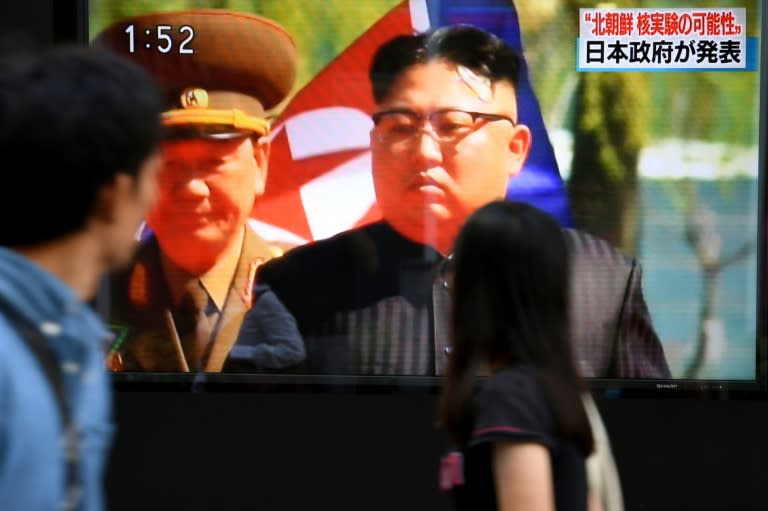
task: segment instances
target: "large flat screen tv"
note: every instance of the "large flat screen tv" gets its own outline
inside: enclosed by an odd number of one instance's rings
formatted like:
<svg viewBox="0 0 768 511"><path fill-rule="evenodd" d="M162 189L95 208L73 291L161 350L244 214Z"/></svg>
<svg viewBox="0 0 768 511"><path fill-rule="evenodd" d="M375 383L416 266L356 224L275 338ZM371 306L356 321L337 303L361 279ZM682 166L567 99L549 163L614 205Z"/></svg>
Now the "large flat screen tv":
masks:
<svg viewBox="0 0 768 511"><path fill-rule="evenodd" d="M107 283L97 304L116 334L109 361L119 386L209 388L341 386L358 389L411 386L436 389L449 350L444 315L449 311L438 285L450 250L436 249L438 234L425 227L423 244L407 241L385 221L372 174L371 115L377 111L367 73L375 47L390 38L451 24L473 24L495 33L523 55L525 64L517 91L520 121L530 127L534 140L523 170L509 179L506 198L529 202L551 213L566 227L601 239L579 238L598 252L612 246L624 253L627 272L616 277L598 261L590 267L592 284L579 287L572 301L579 324L606 321L595 309L616 307L607 323L574 337L578 366L596 389L746 391L766 389L765 230L765 88L762 2L657 0L596 3L562 0L382 0L313 2L305 0L132 2L89 0L81 6L82 39L114 48L158 73L175 114L192 115L189 104L213 107L216 92L228 89L253 95L284 88L278 97L263 101L272 129L255 144L271 143L265 187L250 211L247 230L268 245L269 255L250 259L243 278L224 285L245 256L201 279L216 305L201 346L199 321L185 341L174 308L180 287L179 268L164 251L200 225L154 214L139 234L145 257L120 284ZM172 173L215 164L173 138L167 161ZM221 199L205 177L197 177L202 191L189 217ZM264 277L273 289L260 286L264 260L274 256L292 261ZM252 13L274 21L270 37L252 33ZM191 260L201 249L190 241L180 251ZM211 13L199 9L212 8L230 21L210 23ZM292 255L318 244L323 247L297 259ZM227 318L230 301L236 302L239 318ZM278 40L287 37L295 43L295 53ZM230 328L227 341L215 335Z"/></svg>

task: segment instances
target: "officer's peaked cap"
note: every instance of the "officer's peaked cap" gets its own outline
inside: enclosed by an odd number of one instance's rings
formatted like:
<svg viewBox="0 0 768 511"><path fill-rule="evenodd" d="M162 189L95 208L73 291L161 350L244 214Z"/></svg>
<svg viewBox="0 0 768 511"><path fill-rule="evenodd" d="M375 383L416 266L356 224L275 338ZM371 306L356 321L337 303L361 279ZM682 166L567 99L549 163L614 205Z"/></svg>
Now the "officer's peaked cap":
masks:
<svg viewBox="0 0 768 511"><path fill-rule="evenodd" d="M164 114L164 124L170 133L200 130L209 133L252 132L264 135L270 130L265 111L278 105L289 93L295 80L297 55L295 44L289 33L276 22L254 14L218 9L194 9L180 11L151 13L123 19L106 28L95 37L92 44L113 50L141 65L155 77L166 93L169 109ZM134 43L133 52L129 46L128 31L133 31ZM166 35L173 41L168 52L159 51L169 46Z"/></svg>

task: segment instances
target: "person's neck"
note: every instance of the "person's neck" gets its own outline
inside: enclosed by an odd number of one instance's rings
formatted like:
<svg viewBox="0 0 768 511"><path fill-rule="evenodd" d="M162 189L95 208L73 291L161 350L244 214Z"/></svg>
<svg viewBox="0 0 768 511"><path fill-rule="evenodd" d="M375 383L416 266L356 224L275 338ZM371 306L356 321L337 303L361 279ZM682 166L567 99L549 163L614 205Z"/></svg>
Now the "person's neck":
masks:
<svg viewBox="0 0 768 511"><path fill-rule="evenodd" d="M390 227L404 237L415 243L431 247L445 258L452 253L458 230L445 228L451 226L428 226L422 230L417 230L404 228L400 228L388 222Z"/></svg>
<svg viewBox="0 0 768 511"><path fill-rule="evenodd" d="M174 250L175 254L168 250L163 249L162 242L160 245L165 257L175 265L191 275L198 276L202 276L210 273L214 271L221 265L231 258L238 259L244 240L246 227L243 227L235 234L220 244L208 245L202 243L193 250L186 250L180 254Z"/></svg>
<svg viewBox="0 0 768 511"><path fill-rule="evenodd" d="M455 240L455 235L452 233L448 233L443 230L431 233L425 244L429 245L444 257L448 257L453 251Z"/></svg>
<svg viewBox="0 0 768 511"><path fill-rule="evenodd" d="M31 246L19 247L14 247L14 251L22 255L57 277L69 286L82 301L87 301L93 298L97 291L104 268L104 263L100 260L99 253L86 236L71 235L48 243Z"/></svg>
<svg viewBox="0 0 768 511"><path fill-rule="evenodd" d="M454 245L455 238L451 237L445 240L441 239L438 239L438 243L434 247L442 256L447 257L452 253Z"/></svg>
<svg viewBox="0 0 768 511"><path fill-rule="evenodd" d="M433 219L433 223L428 222L425 228L425 238L429 240L429 244L443 256L447 257L453 252L455 241L458 235L460 228L455 219L447 220L441 220Z"/></svg>

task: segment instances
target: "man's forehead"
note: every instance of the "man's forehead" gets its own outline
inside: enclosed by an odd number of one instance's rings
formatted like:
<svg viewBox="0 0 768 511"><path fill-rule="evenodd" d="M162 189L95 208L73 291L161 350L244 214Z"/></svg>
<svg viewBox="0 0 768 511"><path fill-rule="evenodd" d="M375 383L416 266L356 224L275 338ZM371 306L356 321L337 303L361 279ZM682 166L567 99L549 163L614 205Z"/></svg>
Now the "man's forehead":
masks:
<svg viewBox="0 0 768 511"><path fill-rule="evenodd" d="M492 100L494 96L494 91L493 84L490 78L478 73L467 67L460 65L456 67L456 73L459 79L467 88L474 95L483 102L486 103Z"/></svg>
<svg viewBox="0 0 768 511"><path fill-rule="evenodd" d="M162 146L165 153L169 152L194 155L194 154L207 153L215 154L232 152L237 150L243 143L247 143L248 135L235 138L226 138L220 139L206 138L184 138L168 139L164 140Z"/></svg>
<svg viewBox="0 0 768 511"><path fill-rule="evenodd" d="M516 111L516 99L514 86L506 81L491 82L491 80L465 67L444 61L432 61L412 66L401 73L393 83L390 93L382 105L399 106L413 105L430 109L451 107L484 110L491 106L507 111L511 108Z"/></svg>

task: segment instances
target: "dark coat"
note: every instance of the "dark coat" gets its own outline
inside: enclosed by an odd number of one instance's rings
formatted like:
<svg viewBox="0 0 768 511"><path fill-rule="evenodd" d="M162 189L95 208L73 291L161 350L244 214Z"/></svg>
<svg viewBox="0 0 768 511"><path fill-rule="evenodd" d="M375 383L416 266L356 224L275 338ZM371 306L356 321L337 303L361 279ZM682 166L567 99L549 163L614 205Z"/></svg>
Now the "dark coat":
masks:
<svg viewBox="0 0 768 511"><path fill-rule="evenodd" d="M291 250L281 258L272 260L259 268L259 281L268 284L295 317L307 348L307 371L313 374L400 375L436 375L444 371L448 348L448 297L438 273L439 264L444 258L432 248L405 239L383 221ZM670 375L661 344L654 330L641 290L641 270L639 264L602 240L575 230L565 230L572 259L571 332L576 360L582 376L592 378L666 378Z"/></svg>

